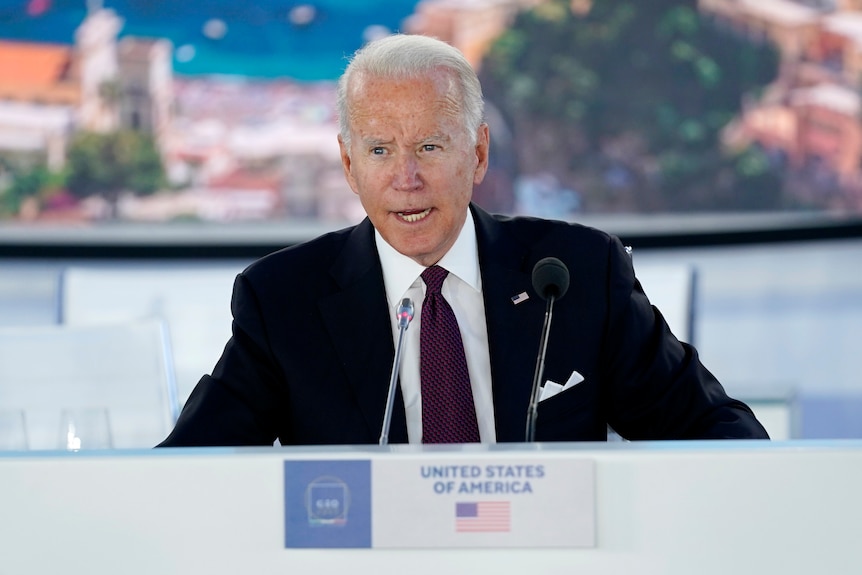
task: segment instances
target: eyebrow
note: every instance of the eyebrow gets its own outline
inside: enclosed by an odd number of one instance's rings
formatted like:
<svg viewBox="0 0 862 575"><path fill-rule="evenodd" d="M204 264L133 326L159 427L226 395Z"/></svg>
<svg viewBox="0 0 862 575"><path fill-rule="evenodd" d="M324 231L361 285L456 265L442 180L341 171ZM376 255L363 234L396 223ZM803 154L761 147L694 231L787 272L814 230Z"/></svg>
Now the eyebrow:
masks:
<svg viewBox="0 0 862 575"><path fill-rule="evenodd" d="M375 147L384 145L391 142L391 140L385 140L378 138L362 138L362 142L369 147Z"/></svg>
<svg viewBox="0 0 862 575"><path fill-rule="evenodd" d="M434 133L416 142L414 145L419 146L437 142L448 142L452 140L451 136L444 133ZM366 147L372 147L385 146L392 143L393 139L385 139L373 137L361 138L361 140Z"/></svg>
<svg viewBox="0 0 862 575"><path fill-rule="evenodd" d="M442 141L447 142L451 140L451 136L443 133L435 133L419 141L418 144L422 145L433 142Z"/></svg>

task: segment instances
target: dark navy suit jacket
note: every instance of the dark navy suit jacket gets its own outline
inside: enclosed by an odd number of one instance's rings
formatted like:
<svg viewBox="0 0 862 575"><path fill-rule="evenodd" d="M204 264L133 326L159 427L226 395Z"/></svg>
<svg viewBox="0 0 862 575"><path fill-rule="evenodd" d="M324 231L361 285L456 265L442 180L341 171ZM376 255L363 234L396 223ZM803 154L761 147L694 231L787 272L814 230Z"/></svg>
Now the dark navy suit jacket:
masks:
<svg viewBox="0 0 862 575"><path fill-rule="evenodd" d="M570 290L555 305L543 379L565 383L574 370L583 375L585 381L539 404L536 433L537 441L605 441L608 424L627 439L766 438L767 434L746 405L728 397L717 380L700 362L696 350L672 336L659 311L652 307L635 278L630 259L617 237L580 225L536 219L492 216L473 205L488 332L497 441L522 442L546 303L534 293L530 277L535 263L548 255L561 259L571 272ZM379 439L394 352L390 315L371 223L366 219L360 224L269 255L252 264L236 278L232 302L233 334L211 376L205 374L190 396L175 427L162 446L217 445L270 445L277 437L282 444L374 444ZM407 441L403 403L398 395L389 441ZM531 297L515 306L511 298L525 291Z"/></svg>

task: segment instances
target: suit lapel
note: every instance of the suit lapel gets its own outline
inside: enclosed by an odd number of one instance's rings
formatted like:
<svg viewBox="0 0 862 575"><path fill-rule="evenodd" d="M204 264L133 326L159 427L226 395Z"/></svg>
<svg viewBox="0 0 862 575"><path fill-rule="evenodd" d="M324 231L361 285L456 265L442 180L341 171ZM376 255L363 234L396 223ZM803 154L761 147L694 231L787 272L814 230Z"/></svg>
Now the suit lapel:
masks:
<svg viewBox="0 0 862 575"><path fill-rule="evenodd" d="M475 216L478 248L487 323L497 438L498 443L524 441L526 418L545 308L544 302L533 292L531 281L533 263L528 245L520 243L509 234L503 235L501 223L482 210L471 205ZM525 291L530 298L515 305L512 298Z"/></svg>
<svg viewBox="0 0 862 575"><path fill-rule="evenodd" d="M319 308L337 355L334 359L342 364L359 407L367 423L370 436L378 437L381 429L394 353L394 346L381 267L374 243L372 226L367 218L351 232L343 250L335 260L331 268L331 274L340 290L319 300ZM397 400L389 437L392 443L406 442L407 438L403 400Z"/></svg>

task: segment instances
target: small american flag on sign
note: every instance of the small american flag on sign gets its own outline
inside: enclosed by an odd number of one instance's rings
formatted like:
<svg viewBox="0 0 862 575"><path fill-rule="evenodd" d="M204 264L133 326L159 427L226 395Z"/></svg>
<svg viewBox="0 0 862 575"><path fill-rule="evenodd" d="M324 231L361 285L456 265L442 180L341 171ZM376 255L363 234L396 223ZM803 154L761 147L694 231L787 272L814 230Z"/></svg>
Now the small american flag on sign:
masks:
<svg viewBox="0 0 862 575"><path fill-rule="evenodd" d="M510 502L506 501L488 501L484 502L462 502L456 503L456 511L455 528L456 532L509 532L511 523Z"/></svg>

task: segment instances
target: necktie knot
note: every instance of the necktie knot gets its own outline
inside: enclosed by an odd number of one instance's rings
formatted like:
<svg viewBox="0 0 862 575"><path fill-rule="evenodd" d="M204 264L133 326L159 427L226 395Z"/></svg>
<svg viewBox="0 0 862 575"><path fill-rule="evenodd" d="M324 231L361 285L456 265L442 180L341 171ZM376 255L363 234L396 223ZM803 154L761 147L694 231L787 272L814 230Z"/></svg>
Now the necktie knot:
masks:
<svg viewBox="0 0 862 575"><path fill-rule="evenodd" d="M427 288L427 292L433 294L437 294L441 293L442 285L449 272L445 268L436 265L429 267L422 272L421 276Z"/></svg>

